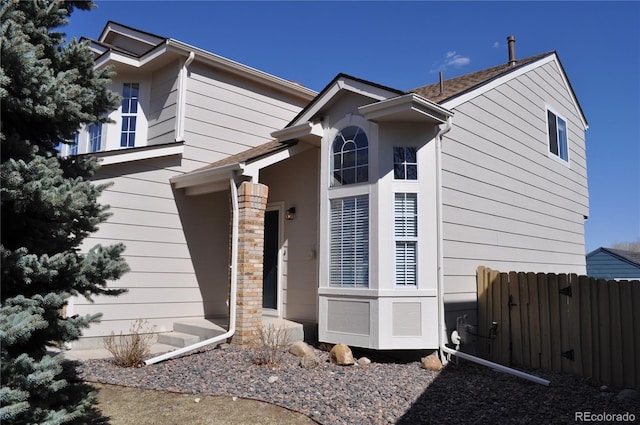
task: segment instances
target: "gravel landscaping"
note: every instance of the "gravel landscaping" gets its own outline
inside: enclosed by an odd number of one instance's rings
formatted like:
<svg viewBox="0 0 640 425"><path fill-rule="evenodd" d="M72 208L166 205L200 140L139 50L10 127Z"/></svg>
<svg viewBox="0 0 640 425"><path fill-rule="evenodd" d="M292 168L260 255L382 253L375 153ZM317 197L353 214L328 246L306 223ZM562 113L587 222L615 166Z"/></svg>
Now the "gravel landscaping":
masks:
<svg viewBox="0 0 640 425"><path fill-rule="evenodd" d="M120 368L108 360L90 360L79 363L77 368L80 378L85 381L192 394L229 396L260 400L303 413L321 424L417 424L421 423L440 424L576 424L576 411L603 420L595 423L616 423L617 415L635 415L635 424L640 420L640 402L636 393L622 392L596 386L576 377L541 371L529 371L551 381L551 387L546 387L467 362L451 363L440 372L426 371L419 366L420 355L392 358L382 353L353 351L356 356L365 355L374 361L368 366L339 366L329 363L327 352L313 349L321 362L317 368L304 369L299 366L300 359L287 353L278 367L271 368L256 364L254 350L230 346L223 349L209 349L160 363L139 368Z"/></svg>

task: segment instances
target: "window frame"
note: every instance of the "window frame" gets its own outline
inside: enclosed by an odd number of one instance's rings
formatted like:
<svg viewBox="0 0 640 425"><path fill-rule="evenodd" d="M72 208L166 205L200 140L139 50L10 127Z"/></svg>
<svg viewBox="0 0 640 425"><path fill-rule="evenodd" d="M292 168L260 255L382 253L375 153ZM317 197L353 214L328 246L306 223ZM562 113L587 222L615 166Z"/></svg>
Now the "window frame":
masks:
<svg viewBox="0 0 640 425"><path fill-rule="evenodd" d="M136 147L136 132L138 113L140 106L140 83L134 82L129 83L123 83L122 95L121 114L120 145L121 148ZM135 88L135 94L132 93Z"/></svg>
<svg viewBox="0 0 640 425"><path fill-rule="evenodd" d="M393 211L394 229L394 285L398 288L417 288L419 279L418 261L419 249L418 243L419 229L419 215L418 192L394 192ZM408 283L409 267L407 260L407 246L413 246L413 283ZM413 200L412 204L413 210L409 217L407 206L407 201L410 196ZM399 266L404 267L403 276L403 282L399 282L398 275ZM399 245L403 245L405 254L402 260L399 256ZM398 215L398 208L400 205L401 215ZM402 197L401 201L401 205L398 204L399 197ZM399 228L402 231L398 232Z"/></svg>
<svg viewBox="0 0 640 425"><path fill-rule="evenodd" d="M558 113L554 109L547 105L546 104L545 112L545 116L547 140L548 155L566 165L570 165L569 148L568 122L565 117Z"/></svg>
<svg viewBox="0 0 640 425"><path fill-rule="evenodd" d="M329 188L336 188L356 185L361 184L368 184L370 180L369 147L369 137L366 131L359 125L351 124L344 127L336 133L330 145L329 174ZM348 183L340 182L336 177L336 173L344 174L344 172L349 170L353 170L354 181ZM356 129L356 132L352 138L346 139L343 133L352 128ZM353 165L345 165L345 156L349 154L353 155ZM357 139L360 134L364 135L365 147L358 146ZM340 162L341 166L338 170L335 166L336 164L336 156L340 155ZM359 178L361 169L366 173L366 177L363 181ZM354 145L356 149L344 149L350 142ZM339 151L336 150L337 144L340 140L342 137L342 145ZM366 163L359 162L363 153L365 156Z"/></svg>
<svg viewBox="0 0 640 425"><path fill-rule="evenodd" d="M392 146L393 168L393 179L396 181L416 182L419 180L418 171L418 148L414 146ZM406 160L407 156L407 150L414 150L413 154L416 162L409 162ZM396 162L396 149L401 149L403 150L402 154L403 160L402 162ZM408 167L415 167L415 178L408 178ZM403 171L404 177L401 178L396 176L396 166L401 166Z"/></svg>
<svg viewBox="0 0 640 425"><path fill-rule="evenodd" d="M90 153L100 152L102 150L103 124L98 122L90 124L87 128L87 152Z"/></svg>

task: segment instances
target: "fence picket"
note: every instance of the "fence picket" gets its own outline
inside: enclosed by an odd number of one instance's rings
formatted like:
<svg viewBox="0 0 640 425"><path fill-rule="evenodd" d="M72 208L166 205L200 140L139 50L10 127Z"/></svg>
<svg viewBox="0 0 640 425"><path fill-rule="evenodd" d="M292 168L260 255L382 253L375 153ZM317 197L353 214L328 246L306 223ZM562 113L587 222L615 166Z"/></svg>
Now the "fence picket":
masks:
<svg viewBox="0 0 640 425"><path fill-rule="evenodd" d="M522 317L520 298L520 278L521 273L511 272L509 274L509 295L510 303L509 307L511 342L510 348L511 352L511 363L515 365L523 365L523 331L521 323L521 315Z"/></svg>
<svg viewBox="0 0 640 425"><path fill-rule="evenodd" d="M597 281L598 289L598 320L600 335L599 343L600 359L600 375L599 377L602 382L611 382L612 378L611 367L611 343L609 305L609 297L607 283L604 279L600 279Z"/></svg>
<svg viewBox="0 0 640 425"><path fill-rule="evenodd" d="M580 342L579 349L581 356L581 369L577 372L580 376L593 377L593 363L591 346L593 346L592 333L592 320L591 301L589 281L588 276L579 276L577 287L579 295L578 302L580 315L579 320L576 324L580 332Z"/></svg>
<svg viewBox="0 0 640 425"><path fill-rule="evenodd" d="M569 313L572 296L559 293L561 290L566 292L566 288L570 287L570 281L567 274L557 274L558 284L559 317L560 333L560 361L561 371L565 373L573 372L574 360L570 356L575 356L575 351L571 344L570 335ZM574 350L571 354L572 349Z"/></svg>
<svg viewBox="0 0 640 425"><path fill-rule="evenodd" d="M529 290L530 284L528 283L536 284L536 277L534 273L529 273L524 276L520 276L523 278L519 282L519 288L521 311L522 337L523 366L531 367L532 363L531 356L531 342L530 311Z"/></svg>
<svg viewBox="0 0 640 425"><path fill-rule="evenodd" d="M531 355L531 367L537 368L541 367L541 359L544 355L544 351L542 347L541 341L544 334L545 324L543 321L544 315L539 301L541 294L539 289L546 289L545 285L541 285L540 282L541 275L538 274L535 281L530 281L529 292L529 307L530 319L529 323L530 327Z"/></svg>
<svg viewBox="0 0 640 425"><path fill-rule="evenodd" d="M633 310L631 284L629 281L621 281L619 285L620 311L621 327L620 325L621 338L622 360L623 386L629 387L633 384L636 373L635 369L639 365L636 365L634 359L638 358L640 354L634 355L634 350L633 329L634 325L633 320Z"/></svg>
<svg viewBox="0 0 640 425"><path fill-rule="evenodd" d="M622 366L623 362L622 353L622 336L621 332L622 328L620 312L620 296L619 292L620 286L619 284L607 284L609 295L609 309L610 325L609 330L611 337L611 363L612 381L615 386L623 386L623 371Z"/></svg>
<svg viewBox="0 0 640 425"><path fill-rule="evenodd" d="M637 360L640 356L640 281L634 281L631 285L632 310L633 316L632 325L633 323L633 338L634 354L633 358ZM636 387L640 387L640 365L636 364L635 369L635 379L633 385Z"/></svg>
<svg viewBox="0 0 640 425"><path fill-rule="evenodd" d="M592 313L592 344L591 349L593 365L593 368L591 377L597 380L601 380L601 363L602 365L600 345L601 346L599 314L599 284L597 279L590 279L589 283L591 300L591 304L590 308Z"/></svg>

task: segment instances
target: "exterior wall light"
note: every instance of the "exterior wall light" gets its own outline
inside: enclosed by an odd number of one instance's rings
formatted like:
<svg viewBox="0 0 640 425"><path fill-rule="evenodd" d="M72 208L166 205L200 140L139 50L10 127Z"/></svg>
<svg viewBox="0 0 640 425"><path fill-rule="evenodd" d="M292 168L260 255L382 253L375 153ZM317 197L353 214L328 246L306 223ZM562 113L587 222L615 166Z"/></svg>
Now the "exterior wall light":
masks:
<svg viewBox="0 0 640 425"><path fill-rule="evenodd" d="M286 210L285 217L286 220L293 220L295 216L296 210L296 208L294 207L290 207L290 208Z"/></svg>

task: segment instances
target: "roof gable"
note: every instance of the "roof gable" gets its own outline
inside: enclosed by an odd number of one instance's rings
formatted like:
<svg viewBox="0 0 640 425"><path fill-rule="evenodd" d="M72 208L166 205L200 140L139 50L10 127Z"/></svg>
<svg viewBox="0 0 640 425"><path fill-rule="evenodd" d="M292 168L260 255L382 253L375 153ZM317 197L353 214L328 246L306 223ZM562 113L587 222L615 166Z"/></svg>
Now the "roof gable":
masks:
<svg viewBox="0 0 640 425"><path fill-rule="evenodd" d="M97 41L102 44L112 47L118 50L123 51L135 57L140 57L158 45L166 41L167 37L163 37L143 31L121 24L112 21L108 21Z"/></svg>
<svg viewBox="0 0 640 425"><path fill-rule="evenodd" d="M295 117L285 128L291 127L304 122L311 121L323 111L330 107L345 91L358 94L370 98L374 101L384 100L404 94L402 91L354 77L346 74L340 73Z"/></svg>

